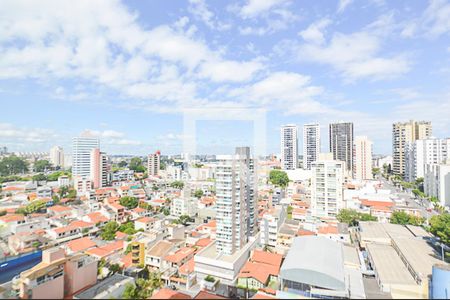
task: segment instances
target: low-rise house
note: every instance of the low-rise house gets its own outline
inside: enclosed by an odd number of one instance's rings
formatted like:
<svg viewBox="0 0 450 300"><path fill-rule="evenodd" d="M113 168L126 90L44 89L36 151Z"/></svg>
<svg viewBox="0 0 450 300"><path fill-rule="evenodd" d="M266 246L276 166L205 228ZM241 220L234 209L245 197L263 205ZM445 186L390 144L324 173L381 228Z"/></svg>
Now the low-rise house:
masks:
<svg viewBox="0 0 450 300"><path fill-rule="evenodd" d="M20 214L7 214L5 215L0 217L0 226L2 226L2 234L6 235L11 233L11 232L15 231L16 226L23 224L26 222L24 216Z"/></svg>
<svg viewBox="0 0 450 300"><path fill-rule="evenodd" d="M177 247L174 243L164 240L158 242L152 247L148 250L145 256L145 264L155 269L162 270L166 265L164 259L164 258L169 252L174 250Z"/></svg>
<svg viewBox="0 0 450 300"><path fill-rule="evenodd" d="M80 238L69 241L65 246L66 252L69 254L73 254L75 253L84 251L92 248L97 247L97 244L88 237L82 237L84 238Z"/></svg>
<svg viewBox="0 0 450 300"><path fill-rule="evenodd" d="M36 194L38 198L51 198L52 194L52 190L51 187L45 186L41 186L36 189Z"/></svg>
<svg viewBox="0 0 450 300"><path fill-rule="evenodd" d="M92 248L86 251L85 252L85 253L98 259L103 259L101 258L107 259L112 256L119 253L123 252L124 248L124 241L120 240L118 241L111 242L103 246L99 247Z"/></svg>
<svg viewBox="0 0 450 300"><path fill-rule="evenodd" d="M278 231L285 220L286 216L286 210L283 206L278 206L271 209L264 214L260 222L261 244L272 247L276 247Z"/></svg>
<svg viewBox="0 0 450 300"><path fill-rule="evenodd" d="M109 222L109 218L101 213L102 212L92 212L82 217L82 220L90 223L95 224L101 227L102 226Z"/></svg>
<svg viewBox="0 0 450 300"><path fill-rule="evenodd" d="M96 283L97 279L97 261L89 256L83 254L79 254L71 256L66 256L63 249L59 248L53 248L44 251L42 255L42 262L30 269L21 273L18 279L13 280L13 289L18 290L20 299L62 299Z"/></svg>
<svg viewBox="0 0 450 300"><path fill-rule="evenodd" d="M282 255L262 251L258 250L254 250L249 261L244 265L239 274L238 281L238 285L244 288L253 289L258 290L256 289L264 288L269 286L275 290L278 286L278 276L282 261Z"/></svg>
<svg viewBox="0 0 450 300"><path fill-rule="evenodd" d="M73 212L71 207L59 205L57 205L47 208L47 212L50 216L65 217L69 217L73 216Z"/></svg>
<svg viewBox="0 0 450 300"><path fill-rule="evenodd" d="M131 219L135 220L140 218L147 217L151 216L152 212L143 208L139 207L136 207L130 211L131 215Z"/></svg>
<svg viewBox="0 0 450 300"><path fill-rule="evenodd" d="M42 235L43 232L37 231L35 232L24 232L16 234L10 235L8 238L8 247L11 251L13 255L31 251L41 246L45 247L50 244L50 240Z"/></svg>
<svg viewBox="0 0 450 300"><path fill-rule="evenodd" d="M149 217L142 217L142 218L135 220L134 224L135 230L139 230L141 229L145 231L148 231L154 228L155 222L156 221L155 218Z"/></svg>

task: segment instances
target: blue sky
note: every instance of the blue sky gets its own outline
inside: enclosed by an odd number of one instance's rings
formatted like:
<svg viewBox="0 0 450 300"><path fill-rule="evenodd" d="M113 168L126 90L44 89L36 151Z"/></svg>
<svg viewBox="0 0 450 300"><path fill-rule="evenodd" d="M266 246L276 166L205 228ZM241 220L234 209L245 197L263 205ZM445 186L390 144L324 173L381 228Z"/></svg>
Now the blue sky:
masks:
<svg viewBox="0 0 450 300"><path fill-rule="evenodd" d="M283 124L317 122L322 126L322 150L327 150L328 123L336 121L354 121L356 135L366 135L374 141L374 153L391 153L391 127L393 122L420 119L432 121L435 137L450 137L450 2L441 0L425 1L279 0L207 1L201 0L179 1L30 1L6 0L1 2L0 17L0 97L1 101L0 146L6 145L13 151L47 151L52 145L61 145L70 153L70 138L86 130L101 137L103 149L109 153L147 154L159 149L164 153L171 154L183 152L183 116L192 108L203 110L206 115L212 110L223 110L224 116L238 109L249 114L254 107L266 110L267 153L279 153L279 126ZM196 136L197 148L199 153L228 153L237 145L252 144L253 123L241 120L198 121Z"/></svg>

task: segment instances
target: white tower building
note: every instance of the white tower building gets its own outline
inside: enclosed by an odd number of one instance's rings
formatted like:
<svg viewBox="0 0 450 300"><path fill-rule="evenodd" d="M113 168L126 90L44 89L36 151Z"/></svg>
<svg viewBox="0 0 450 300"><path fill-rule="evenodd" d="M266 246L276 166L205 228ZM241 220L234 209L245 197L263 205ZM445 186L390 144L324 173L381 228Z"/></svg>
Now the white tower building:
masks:
<svg viewBox="0 0 450 300"><path fill-rule="evenodd" d="M216 241L217 251L226 255L230 255L244 246L248 241L250 236L254 235L256 230L255 202L256 196L256 173L254 169L254 161L250 156L250 149L247 147L236 148L236 155L220 155L216 157L219 162L216 171L216 194L217 198L216 207L216 218L217 222Z"/></svg>
<svg viewBox="0 0 450 300"><path fill-rule="evenodd" d="M345 168L345 162L336 160L333 159L332 153L320 153L317 161L311 164L312 173L311 186L311 200L312 216L320 218L335 218L338 212L343 206L343 189Z"/></svg>
<svg viewBox="0 0 450 300"><path fill-rule="evenodd" d="M303 128L303 168L306 170L310 170L312 162L316 161L319 155L321 147L320 138L320 129L319 124L305 124Z"/></svg>
<svg viewBox="0 0 450 300"><path fill-rule="evenodd" d="M298 129L296 125L288 124L290 125L285 125L281 127L281 168L284 170L295 170L298 165Z"/></svg>
<svg viewBox="0 0 450 300"><path fill-rule="evenodd" d="M86 134L81 136L73 138L72 151L72 172L73 176L79 176L83 179L90 179L91 163L91 153L92 149L101 147L100 146L99 138L90 136Z"/></svg>
<svg viewBox="0 0 450 300"><path fill-rule="evenodd" d="M354 142L354 152L353 177L358 180L366 180L373 179L372 168L372 149L373 143L365 136L356 136Z"/></svg>
<svg viewBox="0 0 450 300"><path fill-rule="evenodd" d="M58 146L55 146L50 149L50 163L55 167L60 167L60 168L64 167L64 152L62 147Z"/></svg>

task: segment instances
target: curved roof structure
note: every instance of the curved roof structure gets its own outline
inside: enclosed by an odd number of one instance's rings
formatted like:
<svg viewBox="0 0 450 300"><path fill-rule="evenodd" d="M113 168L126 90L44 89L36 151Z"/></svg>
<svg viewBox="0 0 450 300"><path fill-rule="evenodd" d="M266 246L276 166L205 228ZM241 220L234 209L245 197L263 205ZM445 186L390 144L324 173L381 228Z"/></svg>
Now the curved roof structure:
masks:
<svg viewBox="0 0 450 300"><path fill-rule="evenodd" d="M294 238L293 243L281 268L280 273L280 277L284 280L288 280L306 284L321 288L336 290L345 290L343 253L342 244L324 237L318 236L303 236Z"/></svg>

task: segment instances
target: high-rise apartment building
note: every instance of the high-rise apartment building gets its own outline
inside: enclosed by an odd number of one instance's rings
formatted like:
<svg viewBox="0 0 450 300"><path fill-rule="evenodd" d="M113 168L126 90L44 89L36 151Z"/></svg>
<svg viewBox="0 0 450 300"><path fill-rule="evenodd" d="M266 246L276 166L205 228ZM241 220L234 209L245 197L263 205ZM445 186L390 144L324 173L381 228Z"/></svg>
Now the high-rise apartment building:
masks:
<svg viewBox="0 0 450 300"><path fill-rule="evenodd" d="M223 155L217 156L218 164L216 170L216 218L217 222L216 241L216 247L218 252L228 255L230 255L244 246L251 236L255 234L256 228L255 224L256 220L255 212L256 186L255 164L250 155L250 150L248 147L236 148L236 155Z"/></svg>
<svg viewBox="0 0 450 300"><path fill-rule="evenodd" d="M333 159L345 162L347 170L352 171L353 169L353 156L354 134L353 123L347 122L346 123L342 122L343 123L333 123L329 125L329 139L330 151L333 155Z"/></svg>
<svg viewBox="0 0 450 300"><path fill-rule="evenodd" d="M406 164L405 155L407 144L422 139L426 139L430 137L432 133L432 127L431 122L421 121L417 122L412 120L411 121L402 123L403 122L394 123L392 132L393 154L393 161L392 170L395 175L405 176L405 170Z"/></svg>
<svg viewBox="0 0 450 300"><path fill-rule="evenodd" d="M368 180L373 179L372 168L372 147L373 143L365 136L356 136L354 142L354 151L353 178L360 180Z"/></svg>
<svg viewBox="0 0 450 300"><path fill-rule="evenodd" d="M86 134L81 136L73 138L72 143L72 172L73 176L79 176L84 179L90 179L91 163L91 151L96 148L100 148L100 143L98 138L96 137L89 136Z"/></svg>
<svg viewBox="0 0 450 300"><path fill-rule="evenodd" d="M298 165L298 129L296 125L288 124L290 125L285 125L281 127L281 168L284 170L295 170Z"/></svg>
<svg viewBox="0 0 450 300"><path fill-rule="evenodd" d="M100 152L100 149L96 148L91 150L90 165L90 178L92 182L94 190L95 189L107 186L108 180L108 157L104 152Z"/></svg>
<svg viewBox="0 0 450 300"><path fill-rule="evenodd" d="M303 168L307 170L311 169L311 163L317 160L319 154L321 149L320 134L320 129L319 124L305 124L303 128Z"/></svg>
<svg viewBox="0 0 450 300"><path fill-rule="evenodd" d="M345 162L338 160L334 160L332 153L320 153L317 161L313 162L311 165L312 172L311 187L311 200L312 216L320 218L335 218L338 212L343 206L343 188L345 177Z"/></svg>
<svg viewBox="0 0 450 300"><path fill-rule="evenodd" d="M64 152L62 147L58 146L55 146L50 149L50 162L54 167L58 167L60 168L64 167Z"/></svg>
<svg viewBox="0 0 450 300"><path fill-rule="evenodd" d="M425 194L429 196L433 196L437 198L441 206L450 206L450 159L447 159L444 163L436 164L425 164L424 186L424 190Z"/></svg>
<svg viewBox="0 0 450 300"><path fill-rule="evenodd" d="M406 144L405 149L405 180L412 182L419 178L424 177L425 173L425 168L427 164L440 164L446 161L450 154L450 138L444 139L431 138L427 139L418 140Z"/></svg>
<svg viewBox="0 0 450 300"><path fill-rule="evenodd" d="M149 154L148 157L147 167L148 175L151 176L156 176L159 174L160 166L160 151L158 150L153 154Z"/></svg>

